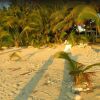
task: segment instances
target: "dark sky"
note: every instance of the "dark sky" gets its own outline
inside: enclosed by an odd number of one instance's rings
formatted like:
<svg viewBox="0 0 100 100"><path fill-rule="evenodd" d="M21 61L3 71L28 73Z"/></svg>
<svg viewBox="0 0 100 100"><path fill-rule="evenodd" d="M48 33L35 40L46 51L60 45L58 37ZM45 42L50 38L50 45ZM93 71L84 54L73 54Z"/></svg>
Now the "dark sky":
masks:
<svg viewBox="0 0 100 100"><path fill-rule="evenodd" d="M99 2L100 0L0 0L0 2L5 1L46 1L44 2L53 1L69 1L67 2L71 1L69 2L76 1L77 2L78 1L82 1L83 3L83 1L87 2L91 2L96 1L94 2Z"/></svg>
<svg viewBox="0 0 100 100"><path fill-rule="evenodd" d="M62 1L65 2L75 3L76 1L76 3L79 2L84 2L89 3L93 2L100 5L100 0L0 0L0 4L1 2L3 6L5 2L6 5L8 1L9 2L10 1L11 2L16 2L17 1L21 3L24 2L28 1L27 2L33 1L36 2L49 3L47 2L53 3L54 2L58 3L59 1L62 2ZM16 4L17 3L15 3L15 4Z"/></svg>

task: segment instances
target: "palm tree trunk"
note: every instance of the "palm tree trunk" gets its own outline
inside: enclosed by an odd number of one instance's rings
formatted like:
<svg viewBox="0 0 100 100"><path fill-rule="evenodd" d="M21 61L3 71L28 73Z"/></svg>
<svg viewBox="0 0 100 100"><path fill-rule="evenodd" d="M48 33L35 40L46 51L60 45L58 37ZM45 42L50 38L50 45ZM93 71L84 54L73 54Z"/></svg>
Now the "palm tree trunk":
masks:
<svg viewBox="0 0 100 100"><path fill-rule="evenodd" d="M15 43L15 47L19 47L19 44L16 40Z"/></svg>
<svg viewBox="0 0 100 100"><path fill-rule="evenodd" d="M2 40L0 40L0 49L2 49Z"/></svg>

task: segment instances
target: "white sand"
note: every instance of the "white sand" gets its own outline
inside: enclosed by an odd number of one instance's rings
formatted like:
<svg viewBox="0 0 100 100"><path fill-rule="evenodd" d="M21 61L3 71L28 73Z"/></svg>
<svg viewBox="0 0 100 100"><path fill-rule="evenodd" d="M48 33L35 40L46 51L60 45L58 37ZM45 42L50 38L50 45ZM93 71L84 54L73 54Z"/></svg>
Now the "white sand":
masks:
<svg viewBox="0 0 100 100"><path fill-rule="evenodd" d="M17 61L12 61L8 58L10 58L9 54L10 56L14 51L2 54L3 50L0 54L0 100L45 100L72 100L74 95L70 91L72 83L71 78L68 73L67 66L66 68L64 60L60 59L58 59L52 60L51 55L58 51L64 50L64 45L60 45L55 48L48 48L40 49L29 47L31 48L24 48L20 50L19 54L22 58L21 60ZM77 58L77 61L87 65L95 63L100 62L100 52L98 51L94 51L98 49L98 45L97 48L93 49L92 50L90 46L88 46L84 48L80 48L77 46L76 46L72 48L71 52L72 56L71 55L72 59L76 60ZM84 97L84 100L90 100L88 99L95 100L100 100L100 72L99 74L100 69L98 66L90 70L93 70L98 71L97 74L98 75L94 78L95 88L93 92L86 94L87 93L82 93L82 97Z"/></svg>

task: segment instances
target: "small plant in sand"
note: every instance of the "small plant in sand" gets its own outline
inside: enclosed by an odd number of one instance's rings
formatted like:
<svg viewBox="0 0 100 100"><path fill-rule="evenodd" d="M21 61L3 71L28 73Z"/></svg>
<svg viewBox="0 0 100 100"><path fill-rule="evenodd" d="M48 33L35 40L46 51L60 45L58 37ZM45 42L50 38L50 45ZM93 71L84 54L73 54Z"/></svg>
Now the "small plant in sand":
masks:
<svg viewBox="0 0 100 100"><path fill-rule="evenodd" d="M78 87L76 86L80 86L84 84L84 85L88 84L87 85L86 87L83 88L85 88L91 89L92 87L92 80L91 79L94 74L95 76L95 72L89 72L88 70L94 66L99 65L100 67L100 63L98 63L86 66L77 62L72 60L69 55L68 53L61 51L62 52L57 52L54 56L54 58L62 58L68 61L70 66L69 67L69 74L73 77L74 85L74 86ZM80 87L82 88L84 87L82 87Z"/></svg>
<svg viewBox="0 0 100 100"><path fill-rule="evenodd" d="M22 59L19 52L13 52L10 56L10 60L18 60Z"/></svg>

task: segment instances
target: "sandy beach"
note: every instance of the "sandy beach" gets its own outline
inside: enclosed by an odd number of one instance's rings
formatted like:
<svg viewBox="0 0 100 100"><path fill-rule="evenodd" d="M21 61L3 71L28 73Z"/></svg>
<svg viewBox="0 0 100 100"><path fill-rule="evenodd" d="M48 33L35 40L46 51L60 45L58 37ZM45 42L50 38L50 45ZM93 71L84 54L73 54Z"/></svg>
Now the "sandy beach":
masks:
<svg viewBox="0 0 100 100"><path fill-rule="evenodd" d="M38 48L31 47L31 46L27 48L12 48L8 53L8 49L3 51L0 51L0 100L73 100L74 96L75 95L71 92L72 82L71 77L68 73L67 67L69 66L65 60L61 59L52 59L52 55L58 51L63 51L65 46L66 45L57 45L54 47L48 48L50 47L42 48L38 49ZM100 62L100 45L94 45L90 46L82 47L76 46L72 47L71 52L71 58L76 61L86 65L94 64L95 63ZM96 71L96 76L94 76L93 81L94 85L94 89L92 92L88 93L84 92L85 93L81 93L83 100L100 100L100 67L98 66L95 67L90 70L92 71ZM12 57L12 59L10 59L10 56L15 52L17 52L20 57L20 59L17 58L19 57ZM18 51L13 51L14 49Z"/></svg>

